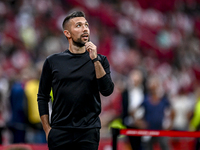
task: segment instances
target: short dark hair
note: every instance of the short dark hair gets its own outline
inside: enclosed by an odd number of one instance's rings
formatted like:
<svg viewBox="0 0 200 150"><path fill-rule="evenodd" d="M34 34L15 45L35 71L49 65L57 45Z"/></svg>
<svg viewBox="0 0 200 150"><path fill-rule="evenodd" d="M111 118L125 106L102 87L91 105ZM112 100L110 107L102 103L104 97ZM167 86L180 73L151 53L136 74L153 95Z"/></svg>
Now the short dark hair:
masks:
<svg viewBox="0 0 200 150"><path fill-rule="evenodd" d="M84 12L80 11L75 11L71 13L64 19L62 26L62 27L64 31L65 25L70 19L77 17L84 17L85 19L85 15Z"/></svg>

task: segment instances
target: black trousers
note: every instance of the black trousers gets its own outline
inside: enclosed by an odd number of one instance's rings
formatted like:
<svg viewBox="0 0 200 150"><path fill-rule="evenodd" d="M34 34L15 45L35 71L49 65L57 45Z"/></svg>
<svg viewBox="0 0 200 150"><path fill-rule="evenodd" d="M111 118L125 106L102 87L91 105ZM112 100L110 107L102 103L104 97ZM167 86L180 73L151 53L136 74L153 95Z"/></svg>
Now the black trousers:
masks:
<svg viewBox="0 0 200 150"><path fill-rule="evenodd" d="M99 143L100 139L100 130L99 128L89 129L70 129L66 130L62 129L56 129L52 128L49 133L48 138L48 144L49 150L98 150Z"/></svg>
<svg viewBox="0 0 200 150"><path fill-rule="evenodd" d="M2 143L2 134L3 128L0 127L0 146Z"/></svg>
<svg viewBox="0 0 200 150"><path fill-rule="evenodd" d="M200 148L200 138L196 138L195 142L196 140L195 146L195 150L199 150Z"/></svg>
<svg viewBox="0 0 200 150"><path fill-rule="evenodd" d="M132 150L142 150L141 140L141 136L129 136L128 135L131 146Z"/></svg>

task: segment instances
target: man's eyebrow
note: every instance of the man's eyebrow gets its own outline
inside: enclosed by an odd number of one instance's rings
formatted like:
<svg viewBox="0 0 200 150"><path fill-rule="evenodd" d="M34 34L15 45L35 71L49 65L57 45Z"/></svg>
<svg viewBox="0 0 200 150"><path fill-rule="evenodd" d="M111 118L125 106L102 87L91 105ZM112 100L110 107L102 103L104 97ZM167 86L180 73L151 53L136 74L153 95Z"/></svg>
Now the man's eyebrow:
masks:
<svg viewBox="0 0 200 150"><path fill-rule="evenodd" d="M87 21L86 22L82 23L84 22L77 22L74 24L89 24Z"/></svg>

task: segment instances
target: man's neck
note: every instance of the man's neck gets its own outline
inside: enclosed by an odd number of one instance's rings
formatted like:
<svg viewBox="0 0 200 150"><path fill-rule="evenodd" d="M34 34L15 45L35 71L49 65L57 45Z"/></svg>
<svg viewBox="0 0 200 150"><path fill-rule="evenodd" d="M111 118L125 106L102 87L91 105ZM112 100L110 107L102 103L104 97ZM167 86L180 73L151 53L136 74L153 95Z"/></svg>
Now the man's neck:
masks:
<svg viewBox="0 0 200 150"><path fill-rule="evenodd" d="M84 53L86 51L85 46L81 47L78 47L74 45L69 45L69 50L71 53L78 54Z"/></svg>

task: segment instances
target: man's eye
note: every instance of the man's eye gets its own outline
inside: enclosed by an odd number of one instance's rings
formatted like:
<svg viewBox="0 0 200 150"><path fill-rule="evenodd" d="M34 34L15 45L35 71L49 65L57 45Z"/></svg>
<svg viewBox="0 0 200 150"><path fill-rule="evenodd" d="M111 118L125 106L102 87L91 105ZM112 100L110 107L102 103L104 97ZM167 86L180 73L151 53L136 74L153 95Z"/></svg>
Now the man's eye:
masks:
<svg viewBox="0 0 200 150"><path fill-rule="evenodd" d="M80 27L82 25L78 24L77 27Z"/></svg>
<svg viewBox="0 0 200 150"><path fill-rule="evenodd" d="M89 27L89 25L87 24L84 26Z"/></svg>

